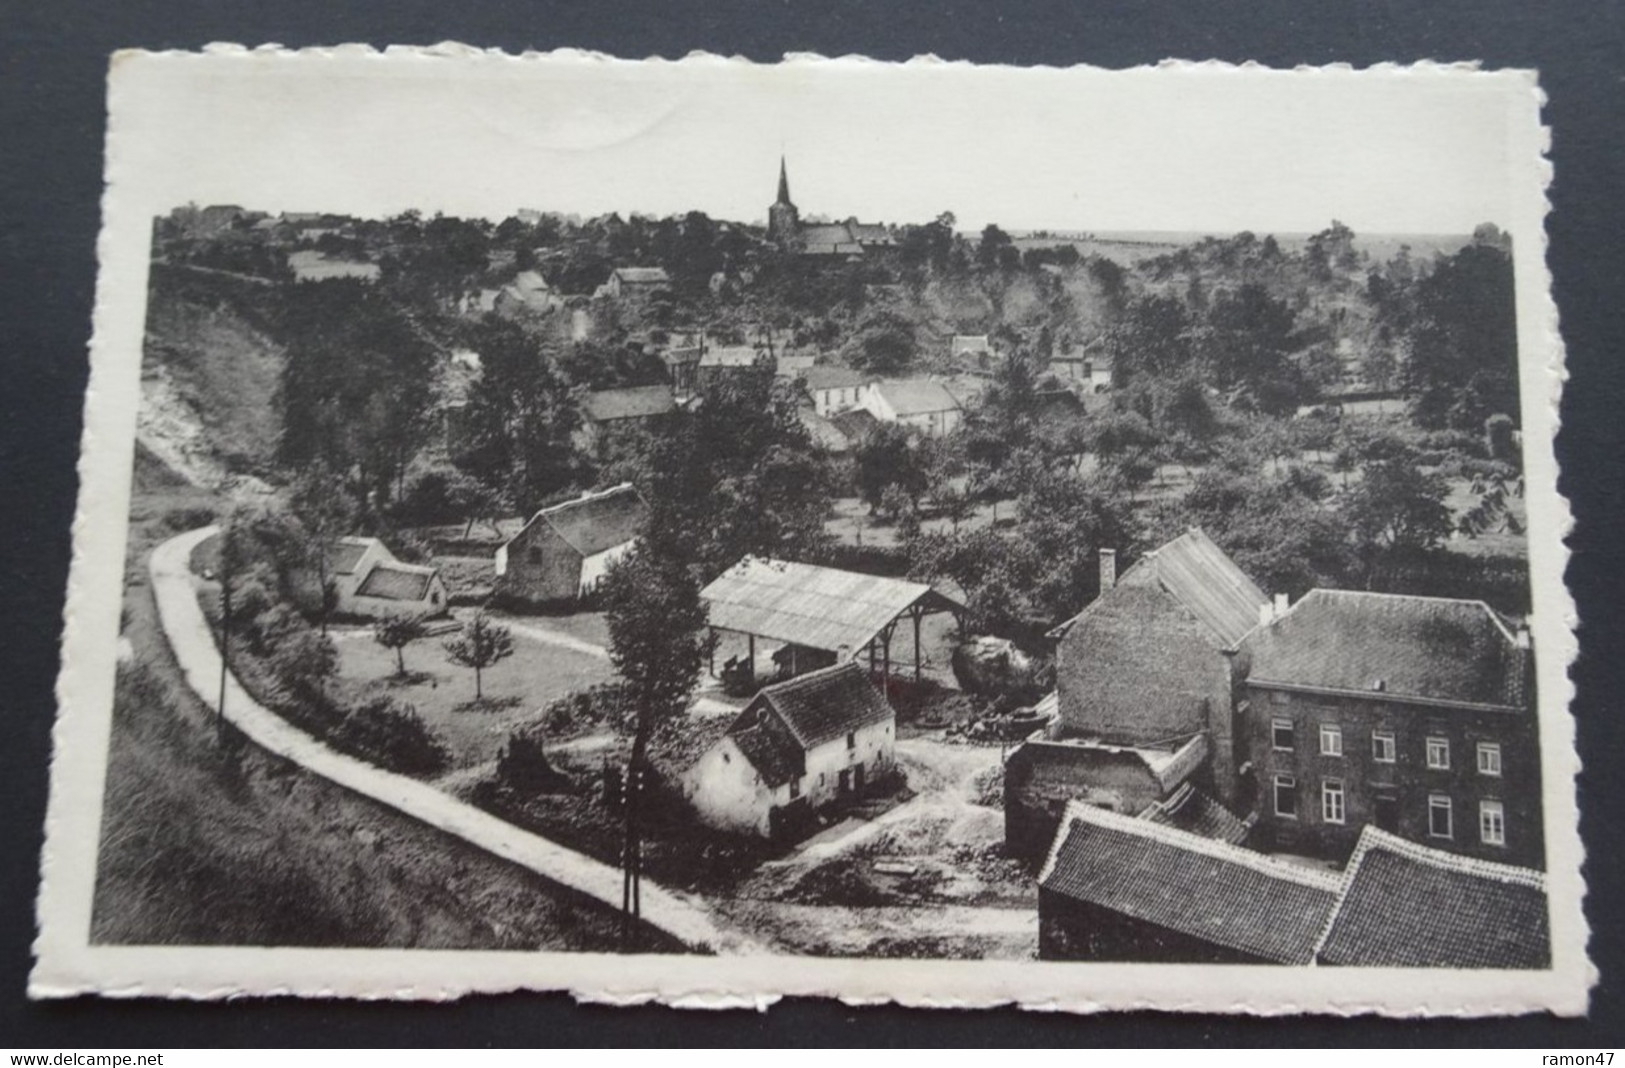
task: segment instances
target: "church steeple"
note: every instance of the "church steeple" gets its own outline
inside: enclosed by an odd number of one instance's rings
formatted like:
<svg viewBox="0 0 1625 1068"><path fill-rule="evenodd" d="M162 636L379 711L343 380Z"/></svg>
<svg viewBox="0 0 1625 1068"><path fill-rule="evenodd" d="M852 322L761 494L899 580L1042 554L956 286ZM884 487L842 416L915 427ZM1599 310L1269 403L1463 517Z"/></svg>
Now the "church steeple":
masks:
<svg viewBox="0 0 1625 1068"><path fill-rule="evenodd" d="M783 247L793 245L798 241L800 232L799 213L790 198L785 157L781 156L781 163L778 187L777 199L768 210L768 237Z"/></svg>
<svg viewBox="0 0 1625 1068"><path fill-rule="evenodd" d="M776 204L783 205L792 205L788 183L785 157L781 155L781 165Z"/></svg>

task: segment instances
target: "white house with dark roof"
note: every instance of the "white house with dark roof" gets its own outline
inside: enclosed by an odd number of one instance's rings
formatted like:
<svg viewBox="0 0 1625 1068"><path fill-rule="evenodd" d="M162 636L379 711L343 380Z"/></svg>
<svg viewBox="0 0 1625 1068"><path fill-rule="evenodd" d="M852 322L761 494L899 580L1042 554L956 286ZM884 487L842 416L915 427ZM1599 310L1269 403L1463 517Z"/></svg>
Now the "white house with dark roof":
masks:
<svg viewBox="0 0 1625 1068"><path fill-rule="evenodd" d="M692 764L676 773L678 786L702 822L718 830L773 838L805 825L811 815L831 804L860 794L895 767L895 716L887 701L858 664L848 661L765 687Z"/></svg>
<svg viewBox="0 0 1625 1068"><path fill-rule="evenodd" d="M799 375L818 415L826 418L844 411L865 407L865 397L872 377L848 367L825 364L809 367Z"/></svg>
<svg viewBox="0 0 1625 1068"><path fill-rule="evenodd" d="M326 575L335 593L334 612L342 616L356 616L374 619L399 615L441 615L448 607L447 590L437 569L398 561L381 540L371 537L349 536L338 539L328 548Z"/></svg>
<svg viewBox="0 0 1625 1068"><path fill-rule="evenodd" d="M632 484L624 483L540 510L510 540L498 548L495 555L496 595L507 600L530 604L558 604L574 602L591 594L613 563L631 551L649 509Z"/></svg>

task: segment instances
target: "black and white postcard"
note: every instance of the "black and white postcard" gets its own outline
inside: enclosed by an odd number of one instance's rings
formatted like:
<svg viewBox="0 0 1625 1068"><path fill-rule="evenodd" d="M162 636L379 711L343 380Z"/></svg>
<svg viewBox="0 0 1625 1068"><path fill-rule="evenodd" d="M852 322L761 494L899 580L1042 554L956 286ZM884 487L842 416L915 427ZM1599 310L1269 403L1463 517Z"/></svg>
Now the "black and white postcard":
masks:
<svg viewBox="0 0 1625 1068"><path fill-rule="evenodd" d="M1179 63L1122 71L791 57L779 64L349 47L301 52L221 46L203 52L113 56L99 282L32 994L213 998L243 995L443 999L478 991L563 990L597 1001L739 1007L799 994L931 1006L1420 1014L1583 1013L1589 988L1568 667L1575 651L1553 443L1564 364L1545 263L1546 139L1534 73L1433 65L1289 70Z"/></svg>

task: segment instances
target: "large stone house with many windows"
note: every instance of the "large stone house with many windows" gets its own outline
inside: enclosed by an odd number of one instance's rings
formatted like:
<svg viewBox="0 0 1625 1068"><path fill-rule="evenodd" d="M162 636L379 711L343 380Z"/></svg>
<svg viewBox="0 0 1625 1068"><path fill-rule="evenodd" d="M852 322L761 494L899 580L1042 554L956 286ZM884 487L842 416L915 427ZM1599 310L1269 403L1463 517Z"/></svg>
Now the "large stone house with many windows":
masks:
<svg viewBox="0 0 1625 1068"><path fill-rule="evenodd" d="M1528 632L1511 627L1483 602L1317 588L1285 612L1263 621L1243 642L1250 665L1241 712L1248 727L1234 758L1256 793L1258 844L1265 849L1346 860L1367 824L1437 849L1528 868L1544 868L1538 745Z"/></svg>

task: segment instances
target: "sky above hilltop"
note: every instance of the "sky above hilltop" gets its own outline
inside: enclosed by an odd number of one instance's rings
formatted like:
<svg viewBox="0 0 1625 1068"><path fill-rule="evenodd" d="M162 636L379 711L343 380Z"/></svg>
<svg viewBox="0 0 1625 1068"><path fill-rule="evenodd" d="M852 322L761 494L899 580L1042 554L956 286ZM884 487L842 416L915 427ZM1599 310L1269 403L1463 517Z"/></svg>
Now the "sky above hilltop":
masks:
<svg viewBox="0 0 1625 1068"><path fill-rule="evenodd" d="M780 152L787 156L792 195L805 216L917 223L951 210L964 230L995 222L1007 229L1313 232L1337 218L1361 233L1462 233L1487 220L1505 226L1512 214L1512 121L1528 94L1513 75L1383 77L1349 72L1011 70L943 65L747 65L715 60L639 64L571 59L461 63L444 57L397 61L357 55L313 57L214 55L156 64L113 84L115 116L121 91L139 102L142 127L115 172L143 176L143 198L157 214L184 202L380 216L407 209L500 219L522 208L590 215L611 212L665 215L698 209L723 220L762 221L775 193Z"/></svg>

